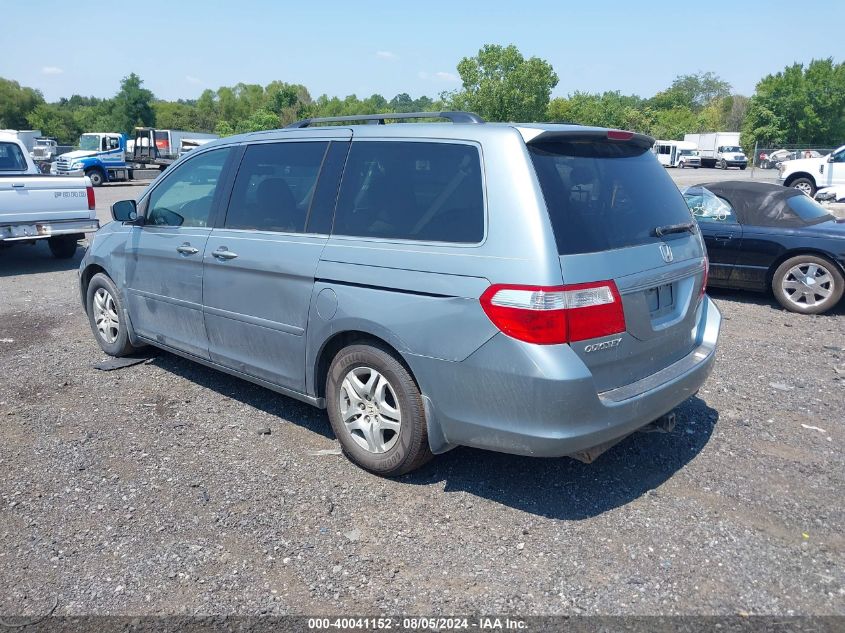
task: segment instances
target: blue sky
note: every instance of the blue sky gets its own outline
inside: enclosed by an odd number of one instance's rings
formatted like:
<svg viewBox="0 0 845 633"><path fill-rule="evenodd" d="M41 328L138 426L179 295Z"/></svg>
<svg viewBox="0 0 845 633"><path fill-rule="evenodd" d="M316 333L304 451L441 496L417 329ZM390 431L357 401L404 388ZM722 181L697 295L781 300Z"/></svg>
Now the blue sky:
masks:
<svg viewBox="0 0 845 633"><path fill-rule="evenodd" d="M460 86L455 66L462 57L473 55L485 43L516 44L525 56L538 56L552 63L561 80L552 95L564 96L570 92L616 90L648 97L670 84L676 75L711 70L730 82L738 93L751 94L758 79L793 62L831 56L843 62L845 7L843 0L681 1L620 0L487 2L422 2L416 10L413 2L368 0L359 5L353 2L186 0L86 3L46 0L5 0L0 10L2 31L16 24L16 46L6 46L0 60L0 75L41 90L49 101L75 93L103 97L115 94L121 77L135 71L160 99L195 98L205 89L240 82L266 84L275 79L306 85L313 96L381 93L388 99L400 92L433 96Z"/></svg>

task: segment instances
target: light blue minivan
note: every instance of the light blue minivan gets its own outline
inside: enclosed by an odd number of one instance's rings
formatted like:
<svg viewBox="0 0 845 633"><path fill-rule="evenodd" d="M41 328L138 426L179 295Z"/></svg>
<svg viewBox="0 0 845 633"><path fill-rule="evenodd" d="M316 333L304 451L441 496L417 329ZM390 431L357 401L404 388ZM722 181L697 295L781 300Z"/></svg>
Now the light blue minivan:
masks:
<svg viewBox="0 0 845 633"><path fill-rule="evenodd" d="M680 193L650 150L652 138L629 132L571 125L487 123L469 112L370 115L304 120L284 129L219 139L187 154L159 177L137 201L120 201L111 208L114 220L96 233L80 267L81 296L96 339L105 352L118 357L150 344L326 409L335 433L349 459L369 470L389 477L408 472L458 444L524 455L591 458L620 439L666 415L701 387L712 367L722 317L705 293L708 265L701 235ZM442 123L406 123L413 118L441 119Z"/></svg>

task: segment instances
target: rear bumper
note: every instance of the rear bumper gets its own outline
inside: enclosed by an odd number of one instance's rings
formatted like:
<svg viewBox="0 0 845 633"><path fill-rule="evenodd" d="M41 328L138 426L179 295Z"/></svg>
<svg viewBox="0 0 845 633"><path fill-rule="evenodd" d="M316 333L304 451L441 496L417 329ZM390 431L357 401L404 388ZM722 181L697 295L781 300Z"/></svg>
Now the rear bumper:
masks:
<svg viewBox="0 0 845 633"><path fill-rule="evenodd" d="M36 239L44 239L55 236L95 232L99 229L99 221L95 219L86 219L84 220L50 221L7 224L0 225L0 242L30 241Z"/></svg>
<svg viewBox="0 0 845 633"><path fill-rule="evenodd" d="M686 356L656 373L628 385L603 392L597 392L588 369L568 345L542 346L524 344L502 334L497 335L463 362L455 363L419 357L409 359L427 397L430 431L433 451L441 452L457 444L509 453L548 457L569 455L624 437L669 412L700 389L713 367L721 319L719 311L708 297L699 306L698 324L691 334L697 347Z"/></svg>

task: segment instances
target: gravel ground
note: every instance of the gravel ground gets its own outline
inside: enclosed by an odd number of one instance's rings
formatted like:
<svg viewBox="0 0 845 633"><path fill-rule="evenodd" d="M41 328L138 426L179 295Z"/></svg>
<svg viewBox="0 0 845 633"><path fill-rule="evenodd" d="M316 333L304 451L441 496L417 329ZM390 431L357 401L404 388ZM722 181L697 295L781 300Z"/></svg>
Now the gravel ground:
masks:
<svg viewBox="0 0 845 633"><path fill-rule="evenodd" d="M75 269L81 256L65 263L51 258L44 245L0 251L0 465L0 614L41 614L58 598L57 614L286 613L301 614L454 613L581 614L845 614L845 455L845 301L830 315L812 317L789 314L764 295L713 292L725 318L717 368L701 392L678 408L678 425L671 434L634 434L589 466L566 458L542 460L458 448L399 480L382 480L358 469L339 454L324 412L163 352L145 364L107 373L92 369L103 358L79 306ZM97 192L104 216L108 202L140 193L137 187L104 187Z"/></svg>

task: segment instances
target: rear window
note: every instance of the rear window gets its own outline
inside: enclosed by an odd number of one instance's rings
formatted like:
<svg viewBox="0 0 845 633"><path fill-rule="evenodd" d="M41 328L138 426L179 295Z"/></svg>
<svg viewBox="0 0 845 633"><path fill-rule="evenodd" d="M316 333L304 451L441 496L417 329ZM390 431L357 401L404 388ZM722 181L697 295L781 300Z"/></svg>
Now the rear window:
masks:
<svg viewBox="0 0 845 633"><path fill-rule="evenodd" d="M13 143L6 143L0 142L0 171L23 171L27 169L27 165L24 157L18 145Z"/></svg>
<svg viewBox="0 0 845 633"><path fill-rule="evenodd" d="M804 194L790 197L787 202L788 206L803 220L807 223L811 224L830 220L834 218L831 213L819 204Z"/></svg>
<svg viewBox="0 0 845 633"><path fill-rule="evenodd" d="M338 235L458 243L477 243L482 240L484 229L484 208L479 150L472 145L449 143L392 141L353 141L345 170L339 196L333 233Z"/></svg>
<svg viewBox="0 0 845 633"><path fill-rule="evenodd" d="M559 253L563 255L597 252L682 237L688 233L675 233L658 238L654 232L657 227L693 222L692 216L678 189L651 152L635 144L623 143L570 141L532 144L528 146L545 199L554 231Z"/></svg>

